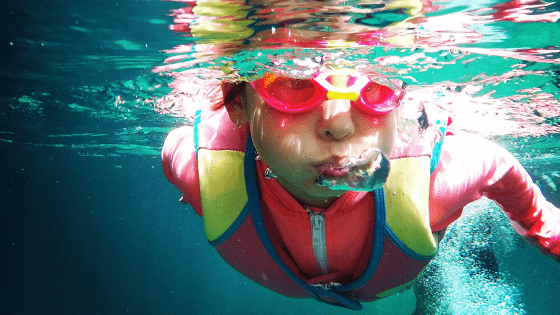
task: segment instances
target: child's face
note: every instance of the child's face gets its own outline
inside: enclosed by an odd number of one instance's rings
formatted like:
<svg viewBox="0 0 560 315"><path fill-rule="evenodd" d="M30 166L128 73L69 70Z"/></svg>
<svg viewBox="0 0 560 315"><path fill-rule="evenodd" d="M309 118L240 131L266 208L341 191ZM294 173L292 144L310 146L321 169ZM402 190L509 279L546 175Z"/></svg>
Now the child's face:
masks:
<svg viewBox="0 0 560 315"><path fill-rule="evenodd" d="M343 99L327 100L316 107L303 113L289 114L277 110L268 105L251 86L247 85L241 99L246 117L250 124L253 143L262 160L269 166L282 186L302 203L314 206L325 206L330 204L345 191L336 191L315 184L321 173L323 177L341 178L345 176L344 170L330 169L325 176L325 165L341 165L346 157L357 157L367 149L379 148L387 158L391 154L396 133L398 115L396 110L384 115L370 115L351 105L351 101Z"/></svg>

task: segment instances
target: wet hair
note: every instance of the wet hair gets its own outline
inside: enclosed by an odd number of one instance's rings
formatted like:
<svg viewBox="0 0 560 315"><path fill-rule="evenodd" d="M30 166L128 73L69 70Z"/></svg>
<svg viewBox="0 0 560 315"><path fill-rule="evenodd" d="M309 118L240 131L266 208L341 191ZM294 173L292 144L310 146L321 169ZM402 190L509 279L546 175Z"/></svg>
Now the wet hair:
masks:
<svg viewBox="0 0 560 315"><path fill-rule="evenodd" d="M222 83L223 102L222 106L230 103L239 97L245 88L247 82L241 81L240 82L224 83Z"/></svg>

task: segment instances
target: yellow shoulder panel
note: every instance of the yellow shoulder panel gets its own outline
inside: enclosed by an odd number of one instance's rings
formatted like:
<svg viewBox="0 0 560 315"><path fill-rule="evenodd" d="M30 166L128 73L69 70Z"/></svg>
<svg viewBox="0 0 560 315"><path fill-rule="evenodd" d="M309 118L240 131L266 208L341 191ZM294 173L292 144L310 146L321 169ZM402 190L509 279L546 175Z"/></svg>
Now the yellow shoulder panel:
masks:
<svg viewBox="0 0 560 315"><path fill-rule="evenodd" d="M386 211L387 223L391 229L406 246L418 254L425 256L434 256L437 250L437 245L431 230L429 220L429 196L430 174L430 156L422 156L424 157L404 158L391 160L391 169L385 187Z"/></svg>
<svg viewBox="0 0 560 315"><path fill-rule="evenodd" d="M237 218L243 209L248 200L245 184L244 171L244 153L237 151L198 149L198 166L204 224L207 237L209 241L213 241L223 234L233 223Z"/></svg>

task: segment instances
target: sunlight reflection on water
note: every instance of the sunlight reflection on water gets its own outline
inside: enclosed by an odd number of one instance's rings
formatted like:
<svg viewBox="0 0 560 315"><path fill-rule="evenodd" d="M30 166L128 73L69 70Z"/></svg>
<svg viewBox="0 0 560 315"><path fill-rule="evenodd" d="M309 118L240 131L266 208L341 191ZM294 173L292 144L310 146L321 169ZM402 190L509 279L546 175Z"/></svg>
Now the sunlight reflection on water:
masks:
<svg viewBox="0 0 560 315"><path fill-rule="evenodd" d="M190 98L209 99L220 80L252 80L271 70L293 76L312 75L320 68L354 68L363 72L401 79L409 84L409 95L437 97L440 106L450 106L456 114L455 127L488 135L537 136L560 131L560 106L557 93L557 65L560 61L560 48L551 40L558 27L556 22L560 16L557 4L540 1L481 2L467 1L310 1L302 4L291 1L232 1L184 1L185 7L171 11L174 21L170 29L184 36L185 43L166 50L171 56L153 71L172 75L174 91L158 104L160 111L181 116L191 116L194 109L193 102L204 107L205 102L184 101Z"/></svg>

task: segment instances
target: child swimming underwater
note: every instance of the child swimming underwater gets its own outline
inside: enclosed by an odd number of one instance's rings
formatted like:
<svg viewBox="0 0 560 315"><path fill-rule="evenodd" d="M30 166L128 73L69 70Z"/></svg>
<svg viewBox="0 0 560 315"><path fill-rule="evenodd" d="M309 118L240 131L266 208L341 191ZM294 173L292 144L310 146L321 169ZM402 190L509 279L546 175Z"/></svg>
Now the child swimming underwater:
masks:
<svg viewBox="0 0 560 315"><path fill-rule="evenodd" d="M499 204L512 221L517 231L545 253L558 259L560 255L560 210L546 200L520 164L510 153L493 143L478 137L448 130L448 116L438 106L421 108L422 137L410 142L402 141L399 130L404 92L398 84L377 81L375 77L347 70L340 71L322 70L310 78L300 79L271 74L250 83L222 83L223 102L216 108L203 108L196 118L195 126L176 129L167 136L162 153L162 164L166 176L182 193L182 200L189 203L203 219L208 239L225 261L250 279L278 293L295 298L311 297L319 301L352 309L362 309L359 302L378 300L409 286L434 256L446 227L458 218L466 205L485 196Z"/></svg>

